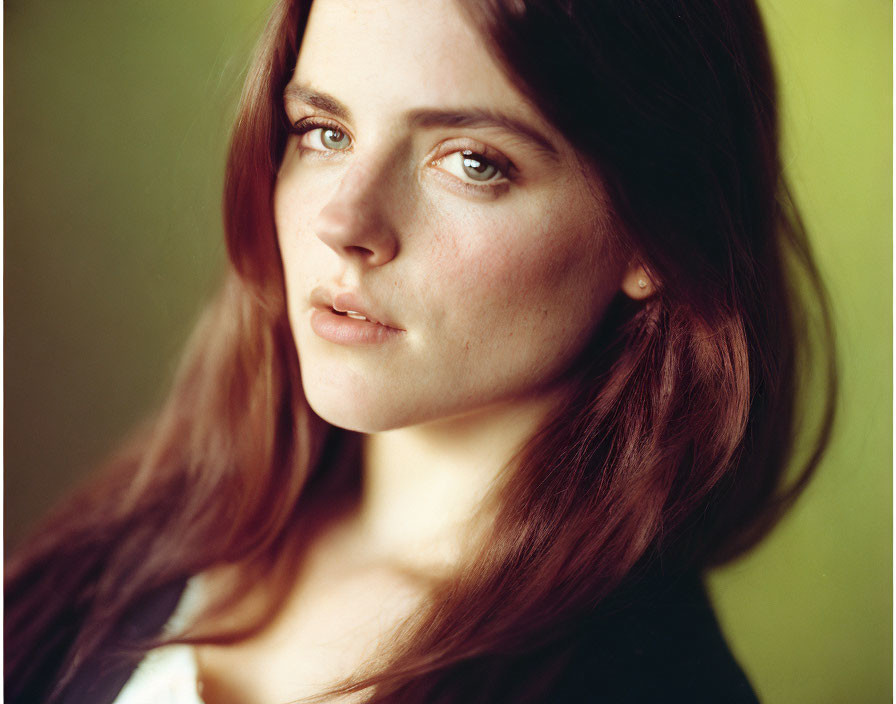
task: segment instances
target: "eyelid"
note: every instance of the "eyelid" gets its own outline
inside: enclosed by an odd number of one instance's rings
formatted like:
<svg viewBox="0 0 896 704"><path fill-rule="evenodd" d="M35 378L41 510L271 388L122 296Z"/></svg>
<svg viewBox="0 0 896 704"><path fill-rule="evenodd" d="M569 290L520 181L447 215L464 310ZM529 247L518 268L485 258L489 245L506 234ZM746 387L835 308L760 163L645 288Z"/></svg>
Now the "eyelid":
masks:
<svg viewBox="0 0 896 704"><path fill-rule="evenodd" d="M512 178L517 171L512 161L499 151L483 143L468 139L457 139L444 142L437 147L435 155L431 159L430 163L435 163L456 152L469 151L482 156L499 168L503 175L508 178Z"/></svg>

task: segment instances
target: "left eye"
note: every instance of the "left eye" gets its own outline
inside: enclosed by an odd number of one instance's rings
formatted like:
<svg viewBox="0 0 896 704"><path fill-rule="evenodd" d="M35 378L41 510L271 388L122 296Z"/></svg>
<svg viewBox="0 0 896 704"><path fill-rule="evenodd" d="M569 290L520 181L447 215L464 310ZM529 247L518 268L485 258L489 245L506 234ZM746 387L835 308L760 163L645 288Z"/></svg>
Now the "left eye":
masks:
<svg viewBox="0 0 896 704"><path fill-rule="evenodd" d="M351 144L351 138L344 132L338 129L329 127L317 127L305 131L301 136L301 146L318 151L339 151L347 149Z"/></svg>
<svg viewBox="0 0 896 704"><path fill-rule="evenodd" d="M442 169L466 182L479 183L486 183L500 180L506 176L500 168L490 161L486 157L471 150L463 150L452 153L438 160L438 164Z"/></svg>

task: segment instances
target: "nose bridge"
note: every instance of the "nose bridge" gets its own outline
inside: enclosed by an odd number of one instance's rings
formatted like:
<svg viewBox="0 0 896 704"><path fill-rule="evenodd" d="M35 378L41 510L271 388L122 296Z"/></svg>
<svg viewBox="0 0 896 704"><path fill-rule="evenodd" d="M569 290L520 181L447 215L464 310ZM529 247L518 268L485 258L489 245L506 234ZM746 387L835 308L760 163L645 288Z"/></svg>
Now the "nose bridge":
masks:
<svg viewBox="0 0 896 704"><path fill-rule="evenodd" d="M374 266L383 264L394 258L398 250L398 240L390 214L391 209L389 204L391 187L387 173L385 160L364 159L357 156L342 177L329 201L324 205L315 222L315 234L340 256L362 260L367 264Z"/></svg>

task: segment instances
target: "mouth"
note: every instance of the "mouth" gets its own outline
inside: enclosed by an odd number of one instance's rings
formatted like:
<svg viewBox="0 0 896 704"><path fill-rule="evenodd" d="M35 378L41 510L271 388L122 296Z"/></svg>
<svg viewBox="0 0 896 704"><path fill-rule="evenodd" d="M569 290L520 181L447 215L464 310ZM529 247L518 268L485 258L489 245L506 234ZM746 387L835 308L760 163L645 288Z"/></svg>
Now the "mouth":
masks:
<svg viewBox="0 0 896 704"><path fill-rule="evenodd" d="M371 344L382 343L396 338L406 331L390 321L362 296L354 291L345 291L333 294L320 286L311 293L312 312L310 321L312 330L321 338L342 345Z"/></svg>
<svg viewBox="0 0 896 704"><path fill-rule="evenodd" d="M401 331L405 331L402 327L394 322L389 315L365 295L351 290L334 292L322 286L316 288L311 292L310 301L313 307L332 314L338 316L366 322Z"/></svg>
<svg viewBox="0 0 896 704"><path fill-rule="evenodd" d="M367 321L367 322L386 327L391 327L369 317L357 311L348 310L342 311L335 308L331 307L331 311L336 315L351 318L355 320Z"/></svg>

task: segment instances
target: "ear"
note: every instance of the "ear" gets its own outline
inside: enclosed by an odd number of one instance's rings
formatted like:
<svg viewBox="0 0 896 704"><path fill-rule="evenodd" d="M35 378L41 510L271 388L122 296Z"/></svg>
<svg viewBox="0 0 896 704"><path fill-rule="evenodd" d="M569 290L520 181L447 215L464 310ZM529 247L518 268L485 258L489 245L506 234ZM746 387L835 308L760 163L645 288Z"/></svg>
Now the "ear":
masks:
<svg viewBox="0 0 896 704"><path fill-rule="evenodd" d="M650 297L656 293L657 287L651 275L646 268L639 262L635 261L629 266L624 275L622 280L621 287L622 291L633 300L644 300Z"/></svg>

